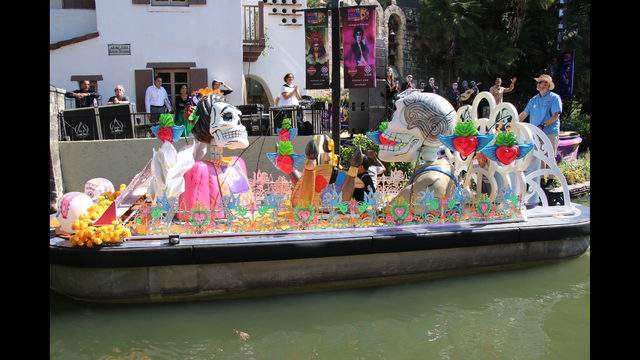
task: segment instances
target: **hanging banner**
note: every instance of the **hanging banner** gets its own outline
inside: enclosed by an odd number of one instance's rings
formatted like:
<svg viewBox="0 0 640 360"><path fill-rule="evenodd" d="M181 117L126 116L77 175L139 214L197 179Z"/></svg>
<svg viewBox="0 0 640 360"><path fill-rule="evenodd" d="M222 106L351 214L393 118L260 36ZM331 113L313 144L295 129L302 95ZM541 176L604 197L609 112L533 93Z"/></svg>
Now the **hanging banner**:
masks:
<svg viewBox="0 0 640 360"><path fill-rule="evenodd" d="M341 9L341 20L344 72L345 88L370 88L376 86L375 47L376 27L376 14L375 7L352 7Z"/></svg>
<svg viewBox="0 0 640 360"><path fill-rule="evenodd" d="M328 9L320 9L305 12L305 33L306 75L306 89L325 89L330 88L329 67L329 55L326 50L328 42Z"/></svg>
<svg viewBox="0 0 640 360"><path fill-rule="evenodd" d="M568 101L572 97L573 93L574 67L575 61L574 56L576 51L568 51L560 54L558 63L559 65L555 74L553 74L553 79L556 86L555 92L559 94L564 101Z"/></svg>

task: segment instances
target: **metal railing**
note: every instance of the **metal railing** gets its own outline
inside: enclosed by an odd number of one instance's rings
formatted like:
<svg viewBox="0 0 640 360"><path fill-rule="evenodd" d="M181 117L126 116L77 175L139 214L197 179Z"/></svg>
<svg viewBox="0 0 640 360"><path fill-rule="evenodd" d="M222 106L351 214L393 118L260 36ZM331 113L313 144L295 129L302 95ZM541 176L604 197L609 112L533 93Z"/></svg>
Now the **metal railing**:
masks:
<svg viewBox="0 0 640 360"><path fill-rule="evenodd" d="M264 43L263 7L263 2L260 2L259 5L243 5L243 44L252 45L263 45Z"/></svg>

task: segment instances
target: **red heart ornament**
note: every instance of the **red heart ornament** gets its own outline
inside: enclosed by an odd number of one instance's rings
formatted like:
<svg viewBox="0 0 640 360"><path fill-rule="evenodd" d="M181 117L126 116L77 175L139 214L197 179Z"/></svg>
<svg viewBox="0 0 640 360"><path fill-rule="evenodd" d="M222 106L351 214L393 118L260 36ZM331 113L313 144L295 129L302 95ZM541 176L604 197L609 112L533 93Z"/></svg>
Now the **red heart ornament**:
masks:
<svg viewBox="0 0 640 360"><path fill-rule="evenodd" d="M315 180L315 192L318 193L325 189L325 188L328 184L327 180L322 176L318 175L316 175Z"/></svg>
<svg viewBox="0 0 640 360"><path fill-rule="evenodd" d="M311 214L309 210L301 210L303 211L299 211L298 215L301 220L306 223L309 218Z"/></svg>
<svg viewBox="0 0 640 360"><path fill-rule="evenodd" d="M520 153L519 147L515 145L510 146L500 146L495 149L497 159L503 164L507 165L514 161L518 157Z"/></svg>
<svg viewBox="0 0 640 360"><path fill-rule="evenodd" d="M282 141L290 141L290 134L289 130L281 129L281 130L279 134L279 140Z"/></svg>
<svg viewBox="0 0 640 360"><path fill-rule="evenodd" d="M276 166L287 175L291 174L293 170L293 160L292 156L286 155L277 155L276 160Z"/></svg>
<svg viewBox="0 0 640 360"><path fill-rule="evenodd" d="M158 129L158 138L162 141L168 141L171 143L173 142L172 129L173 128L167 127L163 127Z"/></svg>
<svg viewBox="0 0 640 360"><path fill-rule="evenodd" d="M465 157L473 153L476 149L478 144L478 140L477 136L458 136L453 139L453 144L455 148L461 155Z"/></svg>

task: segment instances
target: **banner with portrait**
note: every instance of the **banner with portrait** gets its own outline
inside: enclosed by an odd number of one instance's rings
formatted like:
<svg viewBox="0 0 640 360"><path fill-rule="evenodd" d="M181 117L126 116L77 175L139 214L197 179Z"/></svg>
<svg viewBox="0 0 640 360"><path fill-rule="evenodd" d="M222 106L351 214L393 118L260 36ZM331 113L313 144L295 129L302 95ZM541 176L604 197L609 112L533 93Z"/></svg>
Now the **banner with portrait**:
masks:
<svg viewBox="0 0 640 360"><path fill-rule="evenodd" d="M341 29L342 39L345 88L371 88L376 86L375 42L376 34L376 14L375 7L350 7L341 9Z"/></svg>
<svg viewBox="0 0 640 360"><path fill-rule="evenodd" d="M310 10L305 12L305 25L306 85L306 89L326 89L330 87L330 82L329 55L327 51L328 43L328 9L319 9L317 10Z"/></svg>

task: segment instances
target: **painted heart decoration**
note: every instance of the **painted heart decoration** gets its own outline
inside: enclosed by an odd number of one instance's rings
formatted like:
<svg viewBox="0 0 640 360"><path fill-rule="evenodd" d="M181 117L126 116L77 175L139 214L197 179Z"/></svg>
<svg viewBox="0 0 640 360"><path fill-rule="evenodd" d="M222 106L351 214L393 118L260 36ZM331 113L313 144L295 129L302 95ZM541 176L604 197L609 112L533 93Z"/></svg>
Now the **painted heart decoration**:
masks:
<svg viewBox="0 0 640 360"><path fill-rule="evenodd" d="M307 224L311 222L312 221L315 214L315 211L311 209L305 208L301 208L303 209L298 209L296 212L296 221L302 224Z"/></svg>
<svg viewBox="0 0 640 360"><path fill-rule="evenodd" d="M502 164L507 165L517 159L520 153L520 149L516 144L511 146L500 146L496 148L495 153L496 157Z"/></svg>
<svg viewBox="0 0 640 360"><path fill-rule="evenodd" d="M392 209L392 214L393 218L397 221L402 221L407 217L409 212L408 210L408 206L406 205L402 205L398 206L394 206Z"/></svg>
<svg viewBox="0 0 640 360"><path fill-rule="evenodd" d="M483 216L487 216L491 210L491 204L488 202L482 201L477 204L477 211Z"/></svg>
<svg viewBox="0 0 640 360"><path fill-rule="evenodd" d="M453 139L453 144L456 150L464 157L468 156L476 150L478 145L478 140L477 136L458 136Z"/></svg>
<svg viewBox="0 0 640 360"><path fill-rule="evenodd" d="M193 210L192 209L191 214L189 221L193 226L205 226L210 222L209 218L209 214L207 211L197 210Z"/></svg>
<svg viewBox="0 0 640 360"><path fill-rule="evenodd" d="M158 129L158 138L162 141L169 141L171 144L173 141L173 129L170 127L162 127Z"/></svg>
<svg viewBox="0 0 640 360"><path fill-rule="evenodd" d="M284 173L288 175L292 173L293 169L293 159L291 156L287 155L277 155L276 160L276 166Z"/></svg>
<svg viewBox="0 0 640 360"><path fill-rule="evenodd" d="M282 129L280 132L279 136L279 140L282 141L290 141L290 131L288 130Z"/></svg>

